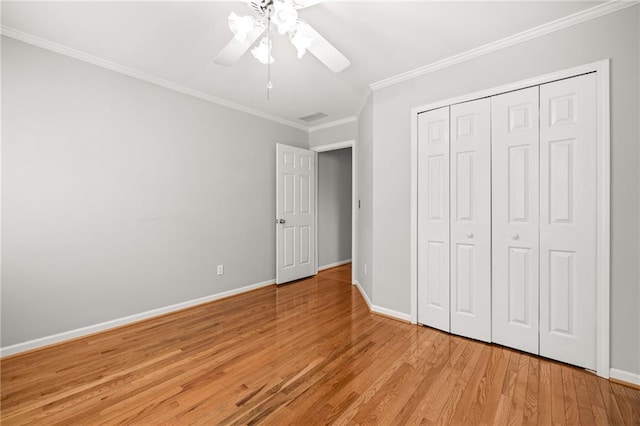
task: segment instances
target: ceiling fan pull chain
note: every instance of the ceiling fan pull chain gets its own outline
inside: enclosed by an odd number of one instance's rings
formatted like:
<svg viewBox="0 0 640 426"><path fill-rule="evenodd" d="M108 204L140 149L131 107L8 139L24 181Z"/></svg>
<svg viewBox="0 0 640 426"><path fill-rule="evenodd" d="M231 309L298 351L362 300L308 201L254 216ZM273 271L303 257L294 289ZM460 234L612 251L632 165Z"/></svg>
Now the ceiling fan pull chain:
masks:
<svg viewBox="0 0 640 426"><path fill-rule="evenodd" d="M270 91L272 87L271 76L271 60L270 62L271 54L270 28L271 24L271 7L267 7L267 44L268 50L267 59L268 57L267 64L267 100L270 101Z"/></svg>

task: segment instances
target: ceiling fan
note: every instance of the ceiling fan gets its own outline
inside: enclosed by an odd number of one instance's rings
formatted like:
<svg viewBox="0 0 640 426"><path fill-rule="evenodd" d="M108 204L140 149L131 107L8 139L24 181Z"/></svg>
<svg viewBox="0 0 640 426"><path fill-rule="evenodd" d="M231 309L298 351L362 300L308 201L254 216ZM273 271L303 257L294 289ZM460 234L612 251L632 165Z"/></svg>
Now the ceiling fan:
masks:
<svg viewBox="0 0 640 426"><path fill-rule="evenodd" d="M229 26L234 36L212 61L216 64L230 66L236 63L254 44L263 33L268 33L251 51L254 57L264 64L270 64L275 61L271 54L271 41L269 37L270 27L274 24L279 34L288 36L300 59L307 50L336 74L350 65L350 61L312 27L304 21L298 18L298 10L318 4L323 0L237 0L248 5L258 16L238 16L233 12L228 16Z"/></svg>

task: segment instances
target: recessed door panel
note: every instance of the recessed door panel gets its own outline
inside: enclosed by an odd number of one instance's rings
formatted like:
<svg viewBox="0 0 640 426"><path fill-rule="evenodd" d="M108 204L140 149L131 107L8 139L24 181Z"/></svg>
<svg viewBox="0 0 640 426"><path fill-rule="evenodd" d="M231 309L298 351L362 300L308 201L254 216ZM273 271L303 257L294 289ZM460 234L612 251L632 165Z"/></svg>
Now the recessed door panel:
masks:
<svg viewBox="0 0 640 426"><path fill-rule="evenodd" d="M507 158L508 162L507 182L508 188L508 218L509 222L518 222L525 223L529 222L531 190L530 173L531 154L537 156L537 152L532 153L532 146L528 145L523 145L507 146L508 154Z"/></svg>
<svg viewBox="0 0 640 426"><path fill-rule="evenodd" d="M314 266L314 229L315 223L314 166L315 160L312 151L280 144L276 144L276 280L278 284L313 275L315 271Z"/></svg>
<svg viewBox="0 0 640 426"><path fill-rule="evenodd" d="M456 314L476 315L473 304L475 283L474 282L474 267L475 263L474 258L474 245L470 244L456 244L456 253L454 257L456 260L456 282L455 301L454 305Z"/></svg>
<svg viewBox="0 0 640 426"><path fill-rule="evenodd" d="M549 332L574 337L573 329L575 306L575 284L574 280L575 274L575 253L565 251L549 250L549 275L548 279L549 309Z"/></svg>
<svg viewBox="0 0 640 426"><path fill-rule="evenodd" d="M456 155L456 163L455 167L456 173L455 182L456 186L455 191L457 199L455 205L456 206L455 213L458 222L467 221L473 221L474 187L474 152L458 152Z"/></svg>
<svg viewBox="0 0 640 426"><path fill-rule="evenodd" d="M540 86L540 325L540 355L594 370L596 365L596 178L597 171L596 154L596 76L592 73L547 84Z"/></svg>
<svg viewBox="0 0 640 426"><path fill-rule="evenodd" d="M433 327L446 331L450 331L449 244L449 107L419 114L418 122L418 283L418 322Z"/></svg>
<svg viewBox="0 0 640 426"><path fill-rule="evenodd" d="M428 199L429 210L428 214L431 221L441 221L445 220L446 203L448 203L448 199L445 199L446 192L445 187L448 180L444 173L448 168L448 166L444 164L445 156L443 155L434 155L429 157L427 166L429 175L429 181L424 183L429 186L428 191L429 201Z"/></svg>
<svg viewBox="0 0 640 426"><path fill-rule="evenodd" d="M311 263L311 258L310 256L312 251L310 246L311 242L311 227L304 225L299 227L300 243L300 264L302 265Z"/></svg>
<svg viewBox="0 0 640 426"><path fill-rule="evenodd" d="M549 142L548 147L549 157L548 161L549 203L549 218L552 223L572 223L572 213L574 202L574 194L573 187L575 183L574 172L574 140L554 140Z"/></svg>
<svg viewBox="0 0 640 426"><path fill-rule="evenodd" d="M295 186L295 175L290 173L284 173L283 176L283 214L293 214L295 211L295 195L296 191Z"/></svg>
<svg viewBox="0 0 640 426"><path fill-rule="evenodd" d="M491 336L491 154L490 99L482 99L451 106L452 139L450 144L451 170L451 213L450 217L451 269L451 298L453 306L451 313L451 332L479 340L490 341Z"/></svg>
<svg viewBox="0 0 640 426"><path fill-rule="evenodd" d="M441 283L448 279L448 273L445 269L444 259L446 259L445 249L446 245L441 241L429 241L427 250L428 268L426 272L427 276L425 278L427 282L426 288L427 306L435 308L442 309L446 306L449 295L448 291L443 292L444 289Z"/></svg>
<svg viewBox="0 0 640 426"><path fill-rule="evenodd" d="M508 320L510 324L527 327L532 327L531 321L532 313L530 307L531 287L534 283L530 283L531 273L531 249L515 247L508 247L509 252L508 257L509 261L508 266Z"/></svg>
<svg viewBox="0 0 640 426"><path fill-rule="evenodd" d="M300 193L300 202L299 204L300 208L299 213L308 215L311 214L311 206L312 202L310 197L312 192L311 187L311 177L303 175L299 177L300 185L299 183Z"/></svg>
<svg viewBox="0 0 640 426"><path fill-rule="evenodd" d="M538 107L538 87L534 87L491 97L492 115L492 340L497 343L538 354L538 256L539 250L538 227L539 208L538 185L539 154Z"/></svg>
<svg viewBox="0 0 640 426"><path fill-rule="evenodd" d="M283 228L283 262L282 267L287 269L295 266L295 251L296 246L295 241L295 227L287 226Z"/></svg>

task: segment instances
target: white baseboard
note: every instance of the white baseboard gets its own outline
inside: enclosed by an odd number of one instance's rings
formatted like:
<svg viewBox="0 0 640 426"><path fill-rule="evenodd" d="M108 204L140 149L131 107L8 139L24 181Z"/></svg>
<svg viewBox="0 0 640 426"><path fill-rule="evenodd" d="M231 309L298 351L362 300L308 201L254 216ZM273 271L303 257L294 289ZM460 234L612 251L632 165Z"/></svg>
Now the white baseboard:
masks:
<svg viewBox="0 0 640 426"><path fill-rule="evenodd" d="M615 379L626 382L632 384L640 386L640 374L637 374L613 368L610 368L610 378Z"/></svg>
<svg viewBox="0 0 640 426"><path fill-rule="evenodd" d="M409 323L411 322L411 315L375 305L372 305L371 308L372 311L382 315L395 318Z"/></svg>
<svg viewBox="0 0 640 426"><path fill-rule="evenodd" d="M266 281L219 293L187 301L112 320L89 326L63 332L0 348L0 358L38 348L58 343L96 333L154 317L202 304L247 292L259 288L275 284L275 279Z"/></svg>
<svg viewBox="0 0 640 426"><path fill-rule="evenodd" d="M353 284L357 287L365 301L370 311L389 317L395 318L406 322L410 322L410 314L407 314L372 304L372 303L368 296L357 279Z"/></svg>
<svg viewBox="0 0 640 426"><path fill-rule="evenodd" d="M345 260L321 266L318 267L318 271L320 271L332 268L346 264L350 263L353 261L350 259L346 259L348 260Z"/></svg>
<svg viewBox="0 0 640 426"><path fill-rule="evenodd" d="M368 296L362 287L358 280L355 280L353 284L356 286L366 303L370 311L371 309L372 311L372 305L370 300Z"/></svg>

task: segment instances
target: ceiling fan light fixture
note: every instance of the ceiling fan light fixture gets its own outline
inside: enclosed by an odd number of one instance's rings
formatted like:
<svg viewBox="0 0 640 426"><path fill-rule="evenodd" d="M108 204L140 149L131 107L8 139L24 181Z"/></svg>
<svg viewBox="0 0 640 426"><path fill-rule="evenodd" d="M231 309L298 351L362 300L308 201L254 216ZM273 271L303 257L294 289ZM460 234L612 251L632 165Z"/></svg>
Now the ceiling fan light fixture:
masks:
<svg viewBox="0 0 640 426"><path fill-rule="evenodd" d="M254 17L250 16L239 16L232 11L228 18L229 27L233 34L235 39L240 42L245 42L249 33L253 31L256 26L256 21Z"/></svg>
<svg viewBox="0 0 640 426"><path fill-rule="evenodd" d="M271 41L267 37L263 37L260 42L258 46L254 47L251 51L252 54L257 60L263 64L272 64L275 60L271 54Z"/></svg>
<svg viewBox="0 0 640 426"><path fill-rule="evenodd" d="M295 31L291 33L290 38L291 43L293 44L297 51L297 55L298 59L302 58L306 51L311 45L313 41L313 38L306 34L302 28L302 24L298 21Z"/></svg>
<svg viewBox="0 0 640 426"><path fill-rule="evenodd" d="M274 0L273 5L274 10L273 13L272 20L276 25L278 29L278 34L283 35L291 32L295 29L298 17L298 14L291 0Z"/></svg>

